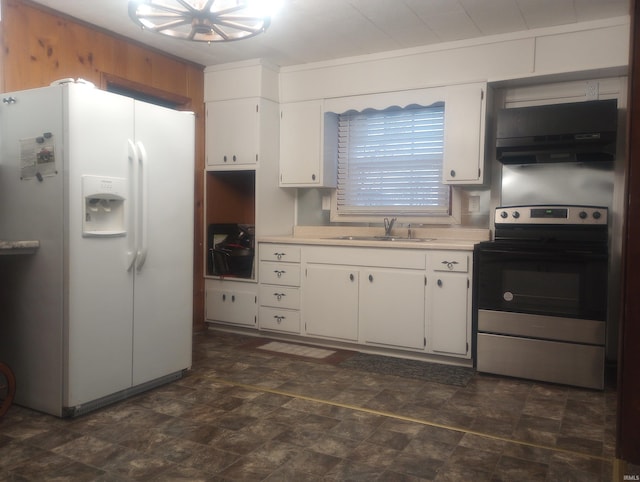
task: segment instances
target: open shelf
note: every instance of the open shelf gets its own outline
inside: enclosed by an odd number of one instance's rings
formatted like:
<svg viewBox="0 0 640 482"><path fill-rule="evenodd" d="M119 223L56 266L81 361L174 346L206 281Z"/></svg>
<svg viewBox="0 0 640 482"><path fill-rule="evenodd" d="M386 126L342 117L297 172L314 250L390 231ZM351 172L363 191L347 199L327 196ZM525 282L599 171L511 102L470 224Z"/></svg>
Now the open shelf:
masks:
<svg viewBox="0 0 640 482"><path fill-rule="evenodd" d="M205 194L206 204L205 209L206 231L205 250L205 276L219 278L225 278L253 280L255 271L253 253L249 254L252 261L252 269L239 272L226 272L220 269L220 258L216 259L218 264L214 264L214 255L211 248L228 234L226 230L232 230L231 225L255 226L256 172L252 170L207 171L205 178ZM233 265L237 266L236 260L231 260ZM253 243L250 248L253 252Z"/></svg>

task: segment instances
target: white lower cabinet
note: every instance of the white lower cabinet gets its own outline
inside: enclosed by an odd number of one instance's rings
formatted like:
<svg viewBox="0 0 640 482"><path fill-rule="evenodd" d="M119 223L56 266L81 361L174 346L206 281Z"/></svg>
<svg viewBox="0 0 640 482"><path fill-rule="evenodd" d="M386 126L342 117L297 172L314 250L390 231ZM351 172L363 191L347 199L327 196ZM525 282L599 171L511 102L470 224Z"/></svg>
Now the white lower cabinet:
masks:
<svg viewBox="0 0 640 482"><path fill-rule="evenodd" d="M467 252L447 251L435 251L428 254L429 275L428 290L428 311L427 324L428 328L427 349L430 353L451 356L470 358L471 322L471 254Z"/></svg>
<svg viewBox="0 0 640 482"><path fill-rule="evenodd" d="M424 314L425 286L425 270L419 270L384 268L369 268L357 266L343 266L323 264L307 264L303 284L303 317L308 335L339 339L347 341L423 350L425 341L425 318Z"/></svg>
<svg viewBox="0 0 640 482"><path fill-rule="evenodd" d="M359 295L359 317L361 326L362 340L367 343L414 349L424 349L425 343L425 271L402 269L381 269L364 269L361 273Z"/></svg>
<svg viewBox="0 0 640 482"><path fill-rule="evenodd" d="M471 359L471 291L472 251L402 249L297 245L280 245L260 243L259 329L357 344L444 356Z"/></svg>
<svg viewBox="0 0 640 482"><path fill-rule="evenodd" d="M405 349L424 350L425 342L425 252L417 250L393 250L381 248L310 247L303 249L303 254L302 299L302 318L306 334L351 342Z"/></svg>
<svg viewBox="0 0 640 482"><path fill-rule="evenodd" d="M318 264L307 264L305 271L305 277L303 281L303 294L302 311L307 335L326 337L356 342L358 338L358 280L359 274L357 268L346 266Z"/></svg>
<svg viewBox="0 0 640 482"><path fill-rule="evenodd" d="M205 280L205 317L207 321L227 323L252 327L256 327L257 317L257 296L255 284L220 280Z"/></svg>

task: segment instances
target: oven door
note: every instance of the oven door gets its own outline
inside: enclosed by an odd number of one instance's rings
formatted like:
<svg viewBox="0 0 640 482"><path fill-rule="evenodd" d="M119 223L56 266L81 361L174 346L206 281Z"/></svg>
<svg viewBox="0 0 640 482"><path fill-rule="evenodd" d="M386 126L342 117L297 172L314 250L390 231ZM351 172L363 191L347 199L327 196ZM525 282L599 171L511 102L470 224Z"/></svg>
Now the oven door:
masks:
<svg viewBox="0 0 640 482"><path fill-rule="evenodd" d="M474 354L477 370L482 372L599 389L604 387L604 352L607 303L607 255L604 247L597 249L572 248L565 245L500 241L477 245L474 254L475 309L474 324L475 339Z"/></svg>
<svg viewBox="0 0 640 482"><path fill-rule="evenodd" d="M565 247L552 247L536 244L506 242L480 243L476 246L475 255L477 309L487 310L605 321L607 309L607 278L608 268L607 253L602 249L590 249Z"/></svg>

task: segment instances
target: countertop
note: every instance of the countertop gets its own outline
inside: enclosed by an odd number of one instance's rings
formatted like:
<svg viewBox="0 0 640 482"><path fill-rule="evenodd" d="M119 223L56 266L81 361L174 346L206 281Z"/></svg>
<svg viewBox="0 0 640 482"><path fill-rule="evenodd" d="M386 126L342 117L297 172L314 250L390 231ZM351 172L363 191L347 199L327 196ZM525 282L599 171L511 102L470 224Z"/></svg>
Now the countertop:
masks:
<svg viewBox="0 0 640 482"><path fill-rule="evenodd" d="M329 226L296 226L292 235L258 237L258 242L334 246L386 247L390 248L419 249L472 250L476 243L490 239L490 229L466 228L420 228L412 229L412 240L338 239L345 236L384 236L384 230L380 228ZM393 237L407 238L408 233L405 227L392 230Z"/></svg>
<svg viewBox="0 0 640 482"><path fill-rule="evenodd" d="M39 241L24 240L16 241L4 241L0 240L0 255L9 255L28 254L32 254L36 252L40 245Z"/></svg>

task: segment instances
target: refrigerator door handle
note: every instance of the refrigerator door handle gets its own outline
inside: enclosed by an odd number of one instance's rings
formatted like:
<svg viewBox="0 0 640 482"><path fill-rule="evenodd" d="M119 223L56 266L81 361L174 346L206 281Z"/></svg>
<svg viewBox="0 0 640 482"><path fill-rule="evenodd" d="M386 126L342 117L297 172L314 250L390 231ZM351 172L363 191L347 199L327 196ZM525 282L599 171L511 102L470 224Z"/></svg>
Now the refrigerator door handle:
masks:
<svg viewBox="0 0 640 482"><path fill-rule="evenodd" d="M130 190L129 208L128 237L126 260L127 271L132 270L136 260L137 252L136 244L137 232L137 209L136 205L137 191L136 185L137 183L138 157L138 152L133 141L129 139L128 142L129 180Z"/></svg>
<svg viewBox="0 0 640 482"><path fill-rule="evenodd" d="M139 181L141 185L138 197L139 208L138 210L140 217L138 221L138 226L140 237L138 243L138 248L136 258L136 266L137 270L141 270L146 260L148 249L147 241L148 239L147 233L148 223L148 175L147 171L148 163L148 156L143 143L139 141L136 144L139 155L138 157L139 173Z"/></svg>

